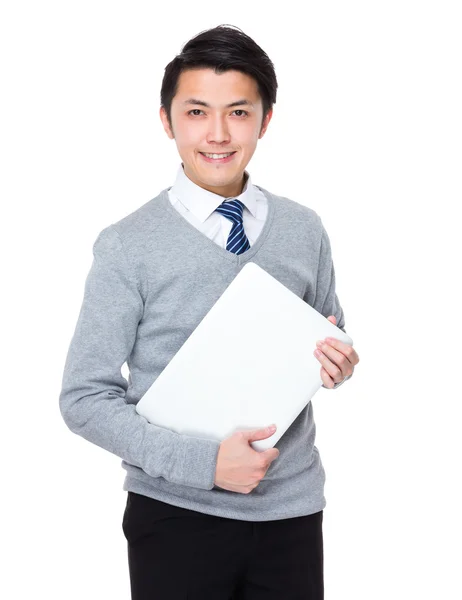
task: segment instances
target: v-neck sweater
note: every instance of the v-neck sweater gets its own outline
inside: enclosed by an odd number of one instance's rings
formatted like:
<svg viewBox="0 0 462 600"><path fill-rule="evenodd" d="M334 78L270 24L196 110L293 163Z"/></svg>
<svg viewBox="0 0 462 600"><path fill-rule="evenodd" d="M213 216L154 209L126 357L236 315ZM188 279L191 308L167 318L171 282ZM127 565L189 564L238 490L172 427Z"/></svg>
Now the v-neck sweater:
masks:
<svg viewBox="0 0 462 600"><path fill-rule="evenodd" d="M180 434L150 423L135 411L137 403L246 263L253 261L326 317L335 314L338 327L345 331L344 315L335 290L335 274L329 238L320 217L313 209L257 186L268 199L268 214L260 234L251 247L242 254L235 254L218 245L189 223L170 203L167 188L130 214L100 231L93 245L93 261L85 281L84 296L65 362L59 405L62 416L70 430L122 459L121 465L126 471L123 488L173 505L216 516L252 521L275 520L313 514L326 506L324 493L325 473L315 441L316 428L311 400L275 445L280 453L257 486L248 495L229 491L214 485L219 441ZM120 371L126 361L129 373L128 381Z"/></svg>

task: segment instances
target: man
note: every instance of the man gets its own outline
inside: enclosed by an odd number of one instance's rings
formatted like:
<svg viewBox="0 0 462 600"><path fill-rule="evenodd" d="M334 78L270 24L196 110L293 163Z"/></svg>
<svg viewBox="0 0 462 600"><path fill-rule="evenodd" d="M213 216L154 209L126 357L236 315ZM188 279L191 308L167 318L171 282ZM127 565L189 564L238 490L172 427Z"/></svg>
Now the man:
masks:
<svg viewBox="0 0 462 600"><path fill-rule="evenodd" d="M84 299L66 361L60 403L63 418L72 431L122 458L127 474L123 488L128 492L122 527L127 540L132 599L276 600L323 599L323 552L322 525L325 475L316 446L312 403L305 408L275 446L261 453L254 450L249 442L269 437L274 432L266 428L236 433L222 442L182 435L146 422L135 410L135 405L245 264L251 260L267 270L344 331L344 315L335 291L335 276L329 240L320 218L313 210L254 185L245 169L270 122L278 88L272 62L255 42L236 28L221 26L195 36L166 68L162 84L160 117L168 137L175 140L181 160L175 184L126 217L102 230L93 245L94 260L86 281ZM336 340L322 341L317 353L323 386L332 390L351 376L359 358L354 349ZM130 371L128 383L120 373L126 360Z"/></svg>

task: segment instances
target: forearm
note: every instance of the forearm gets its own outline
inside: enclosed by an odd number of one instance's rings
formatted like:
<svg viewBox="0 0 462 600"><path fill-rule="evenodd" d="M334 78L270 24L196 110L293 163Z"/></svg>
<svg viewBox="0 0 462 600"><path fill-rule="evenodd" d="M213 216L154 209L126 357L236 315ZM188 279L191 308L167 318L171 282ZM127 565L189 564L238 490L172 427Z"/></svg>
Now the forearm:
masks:
<svg viewBox="0 0 462 600"><path fill-rule="evenodd" d="M65 364L59 403L61 414L70 430L143 470L152 477L162 477L174 483L206 489L212 489L219 445L218 441L187 436L156 426L137 413L135 404L126 402L127 382L121 374L121 368L131 354L136 338L138 324L143 314L143 299L132 266L128 264L119 236L111 226L100 233L93 247L94 260L86 280L84 298Z"/></svg>

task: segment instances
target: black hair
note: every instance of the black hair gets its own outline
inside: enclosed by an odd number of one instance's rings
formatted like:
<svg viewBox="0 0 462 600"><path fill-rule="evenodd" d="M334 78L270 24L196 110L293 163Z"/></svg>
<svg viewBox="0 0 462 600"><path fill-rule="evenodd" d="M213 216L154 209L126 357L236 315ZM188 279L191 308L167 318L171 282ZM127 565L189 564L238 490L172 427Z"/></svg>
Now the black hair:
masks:
<svg viewBox="0 0 462 600"><path fill-rule="evenodd" d="M278 85L273 63L260 46L240 29L231 25L222 24L214 28L203 31L188 41L183 47L180 54L175 57L165 68L160 95L161 106L165 109L171 128L171 106L173 98L177 92L179 76L183 71L202 68L212 68L217 75L229 70L236 70L253 77L257 84L263 107L263 120L276 101L277 89Z"/></svg>

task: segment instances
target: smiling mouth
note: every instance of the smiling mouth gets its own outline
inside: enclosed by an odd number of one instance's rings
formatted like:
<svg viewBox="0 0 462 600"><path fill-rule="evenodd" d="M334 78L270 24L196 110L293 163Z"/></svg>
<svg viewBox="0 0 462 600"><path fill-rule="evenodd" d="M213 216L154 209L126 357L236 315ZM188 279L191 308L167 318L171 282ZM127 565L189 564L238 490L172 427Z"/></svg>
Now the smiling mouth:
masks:
<svg viewBox="0 0 462 600"><path fill-rule="evenodd" d="M231 151L233 152L221 153L210 153L200 152L202 155L212 159L222 159L232 155L237 151Z"/></svg>

